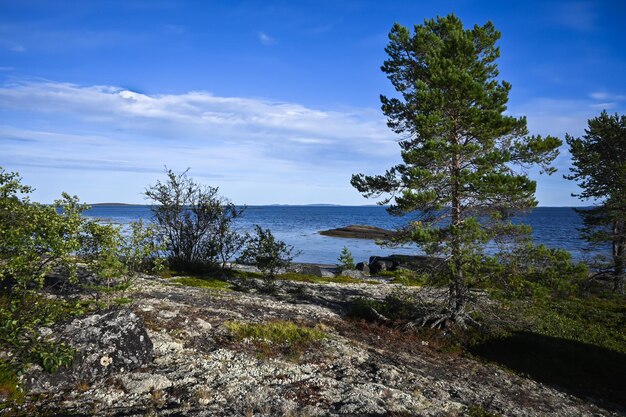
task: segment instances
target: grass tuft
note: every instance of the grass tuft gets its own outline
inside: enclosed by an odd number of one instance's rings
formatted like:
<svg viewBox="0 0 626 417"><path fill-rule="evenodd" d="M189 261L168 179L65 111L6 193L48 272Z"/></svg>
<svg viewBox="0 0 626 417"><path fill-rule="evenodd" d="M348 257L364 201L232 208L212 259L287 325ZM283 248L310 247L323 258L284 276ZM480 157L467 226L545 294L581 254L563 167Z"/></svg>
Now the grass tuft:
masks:
<svg viewBox="0 0 626 417"><path fill-rule="evenodd" d="M228 322L224 325L238 341L246 338L255 339L276 344L290 345L318 341L328 337L325 333L317 329L301 326L289 321L274 321L266 323L252 323Z"/></svg>

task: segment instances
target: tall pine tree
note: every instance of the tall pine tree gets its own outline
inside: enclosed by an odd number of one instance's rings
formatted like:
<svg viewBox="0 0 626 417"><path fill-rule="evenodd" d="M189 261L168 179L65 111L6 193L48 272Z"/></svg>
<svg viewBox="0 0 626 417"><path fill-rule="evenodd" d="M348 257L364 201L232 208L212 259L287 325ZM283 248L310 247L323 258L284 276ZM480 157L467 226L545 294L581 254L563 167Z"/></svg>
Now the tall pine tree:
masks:
<svg viewBox="0 0 626 417"><path fill-rule="evenodd" d="M611 255L608 262L603 266L612 272L614 291L624 292L626 260L626 116L610 115L605 110L601 115L588 121L588 128L582 138L576 138L567 134L566 140L570 148L574 167L569 170L573 173L565 178L577 181L582 190L581 194L573 194L584 200L594 200L598 203L594 208L577 210L583 219L582 236L592 244L611 245Z"/></svg>
<svg viewBox="0 0 626 417"><path fill-rule="evenodd" d="M449 288L449 303L442 316L463 323L468 296L468 282L479 274L485 245L500 235L519 232L507 219L517 211L537 206L534 196L536 184L525 175L525 168L538 163L544 172L552 173L549 163L556 157L561 141L554 137L528 136L526 119L504 115L511 85L505 81L499 82L496 61L501 51L495 45L500 35L491 22L465 30L460 19L452 14L416 25L413 32L396 23L389 34L388 57L382 68L399 94L397 98L381 96L382 110L388 119L388 126L401 137L400 144L403 163L395 166L382 175L370 176L359 174L352 177L351 184L367 197L387 196L380 204L392 203L389 211L394 214L414 213L419 218L407 227L405 236L420 246L426 253L444 257Z"/></svg>

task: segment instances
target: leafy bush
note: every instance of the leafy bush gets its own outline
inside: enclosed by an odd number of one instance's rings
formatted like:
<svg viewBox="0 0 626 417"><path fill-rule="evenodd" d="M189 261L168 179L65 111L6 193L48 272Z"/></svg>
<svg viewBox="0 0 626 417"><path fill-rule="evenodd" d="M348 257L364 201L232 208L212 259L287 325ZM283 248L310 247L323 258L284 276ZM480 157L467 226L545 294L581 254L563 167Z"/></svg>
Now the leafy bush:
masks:
<svg viewBox="0 0 626 417"><path fill-rule="evenodd" d="M345 245L338 259L339 263L339 268L341 271L350 270L354 270L355 268L354 259L350 251Z"/></svg>
<svg viewBox="0 0 626 417"><path fill-rule="evenodd" d="M0 281L5 281L11 286L25 290L34 285L41 286L46 275L57 268L67 271L71 282L76 279L78 257L82 257L92 271L105 276L111 276L122 271L116 252L119 236L117 229L112 226L101 225L93 221L87 220L80 214L89 207L80 203L77 197L63 193L62 198L51 205L47 205L31 202L29 196L34 189L22 184L19 174L7 172L0 168Z"/></svg>
<svg viewBox="0 0 626 417"><path fill-rule="evenodd" d="M141 272L159 273L166 268L166 260L158 256L165 250L165 245L158 240L157 231L157 227L152 224L144 224L142 220L130 223L130 234L121 238L119 251L127 276L132 277Z"/></svg>
<svg viewBox="0 0 626 417"><path fill-rule="evenodd" d="M89 309L89 305L81 302L72 302L48 299L41 295L26 291L17 296L11 293L5 293L0 296L0 348L12 353L7 366L19 373L28 363L40 364L47 372L55 372L59 367L71 365L74 355L74 350L68 346L41 336L38 330L39 326L49 326L55 323L86 313Z"/></svg>
<svg viewBox="0 0 626 417"><path fill-rule="evenodd" d="M243 263L252 264L258 268L266 279L274 279L279 271L288 267L292 262L294 255L292 255L294 248L282 241L276 240L269 229L263 229L259 226L255 224L255 235L247 238L246 246L244 248L241 255L238 260Z"/></svg>
<svg viewBox="0 0 626 417"><path fill-rule="evenodd" d="M219 196L217 187L202 186L187 175L187 171L177 175L172 170L166 169L167 180L163 182L159 181L145 191L145 196L155 203L152 208L158 231L165 244L171 266L176 269L191 270L206 266L225 265L227 260L239 251L244 242L242 236L232 230L232 221L244 212L228 200Z"/></svg>

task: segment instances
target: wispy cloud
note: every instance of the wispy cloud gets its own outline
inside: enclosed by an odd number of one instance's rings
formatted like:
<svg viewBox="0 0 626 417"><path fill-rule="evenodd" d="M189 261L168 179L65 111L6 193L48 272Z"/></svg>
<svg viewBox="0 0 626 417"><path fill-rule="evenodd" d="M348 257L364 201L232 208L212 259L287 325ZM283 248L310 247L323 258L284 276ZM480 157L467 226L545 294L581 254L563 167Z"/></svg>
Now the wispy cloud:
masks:
<svg viewBox="0 0 626 417"><path fill-rule="evenodd" d="M185 27L181 25L170 24L166 24L164 25L163 26L163 31L165 34L178 35L185 33Z"/></svg>
<svg viewBox="0 0 626 417"><path fill-rule="evenodd" d="M26 47L19 43L13 41L7 40L0 40L0 47L9 51L23 53L21 52L26 52Z"/></svg>
<svg viewBox="0 0 626 417"><path fill-rule="evenodd" d="M264 32L259 32L258 34L258 38L262 45L269 46L276 44L276 39Z"/></svg>
<svg viewBox="0 0 626 417"><path fill-rule="evenodd" d="M594 30L597 25L597 11L593 1L579 1L577 2L567 2L559 3L556 7L553 14L555 22L562 26L579 31L586 32Z"/></svg>
<svg viewBox="0 0 626 417"><path fill-rule="evenodd" d="M176 169L193 168L193 174L216 180L230 190L228 195L237 201L251 203L295 202L292 196L302 194L302 189L317 190L318 194L301 195L301 202L335 201L356 202L359 195L349 185L350 174L367 169L379 172L394 163L398 155L396 137L387 128L381 114L369 109L338 111L311 108L294 103L236 97L220 97L204 92L192 92L181 94L147 95L111 86L79 86L65 83L45 82L24 82L0 87L0 106L13 117L4 118L13 122L0 126L0 165L21 167L33 170L49 169L80 172L73 181L86 181L89 172L129 172L126 186L140 190L146 185L144 176L135 183L136 173L160 173L164 164Z"/></svg>

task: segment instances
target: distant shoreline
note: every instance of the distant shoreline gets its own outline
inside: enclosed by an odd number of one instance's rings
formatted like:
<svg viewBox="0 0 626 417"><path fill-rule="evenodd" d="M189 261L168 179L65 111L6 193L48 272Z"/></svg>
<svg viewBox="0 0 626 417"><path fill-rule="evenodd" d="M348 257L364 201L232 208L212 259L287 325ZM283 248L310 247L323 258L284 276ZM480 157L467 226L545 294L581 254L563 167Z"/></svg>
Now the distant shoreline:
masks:
<svg viewBox="0 0 626 417"><path fill-rule="evenodd" d="M381 207L386 208L390 206L381 206L376 204L354 205L328 204L323 204L255 204L251 205L241 204L236 204L237 206L256 207L326 207L330 208L337 207ZM152 204L128 203L112 203L107 202L103 203L86 203L92 207L105 206L137 206L148 207ZM583 209L593 208L595 206L538 206L534 208L560 208Z"/></svg>

